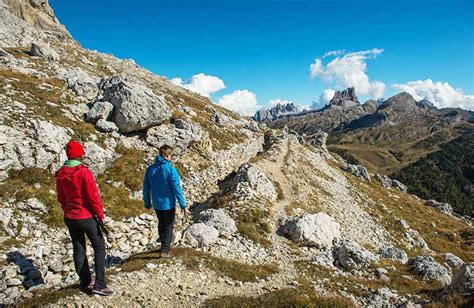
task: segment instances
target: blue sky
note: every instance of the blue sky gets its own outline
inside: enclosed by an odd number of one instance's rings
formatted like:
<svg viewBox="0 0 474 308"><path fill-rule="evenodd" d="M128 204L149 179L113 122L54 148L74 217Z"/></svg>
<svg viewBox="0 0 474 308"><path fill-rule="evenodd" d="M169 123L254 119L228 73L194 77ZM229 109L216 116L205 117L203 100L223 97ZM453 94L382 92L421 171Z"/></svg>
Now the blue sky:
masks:
<svg viewBox="0 0 474 308"><path fill-rule="evenodd" d="M314 101L325 102L319 98L325 89L339 90L347 85L361 85L366 87L360 100L382 95L374 82L384 83L383 97L387 97L404 89L419 97L428 97L441 107L451 105L469 108L474 102L474 1L447 0L443 1L330 1L210 0L206 1L101 0L64 1L49 0L58 18L84 47L112 54L121 58L132 58L140 65L169 78L180 77L185 84L192 76L200 73L217 77L225 83L225 89L209 94L216 103L223 96L238 90L247 90L255 94L259 105L267 106L270 99L290 100L302 105L310 105ZM321 58L322 66L310 79L310 65L327 52L335 50L346 50L339 55ZM380 48L383 52L367 53L363 58L352 53ZM239 101L228 105L239 110ZM248 104L243 97L242 105Z"/></svg>

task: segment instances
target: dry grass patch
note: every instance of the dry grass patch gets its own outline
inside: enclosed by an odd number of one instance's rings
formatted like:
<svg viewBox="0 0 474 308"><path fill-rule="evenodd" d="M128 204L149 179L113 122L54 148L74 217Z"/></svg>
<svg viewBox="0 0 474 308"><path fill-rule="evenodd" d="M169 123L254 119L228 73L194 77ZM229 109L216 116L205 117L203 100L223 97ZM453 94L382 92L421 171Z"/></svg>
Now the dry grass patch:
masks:
<svg viewBox="0 0 474 308"><path fill-rule="evenodd" d="M410 294L416 294L425 299L430 299L438 293L443 288L441 284L433 281L423 281L413 277L408 266L394 262L384 261L385 265L390 264L396 268L393 270L389 270L387 275L389 278L388 282L379 278L368 279L351 275L345 276L338 275L336 271L317 264L306 261L296 261L295 265L302 276L311 280L323 280L327 278L326 287L331 291L336 292L342 288L346 288L351 293L357 296L369 296L373 290L385 287L397 290L399 294L403 295ZM374 268L379 265L373 265Z"/></svg>
<svg viewBox="0 0 474 308"><path fill-rule="evenodd" d="M260 279L264 279L280 271L278 265L274 263L259 265L250 265L238 261L221 258L213 256L207 253L188 248L171 248L171 255L179 260L190 270L199 271L202 266L217 273L228 277L234 280L245 282L254 282ZM141 253L133 256L123 262L121 266L122 271L127 272L135 271L143 269L150 262L162 262L169 263L174 261L172 259L164 260L158 258L159 250L153 250L147 252Z"/></svg>
<svg viewBox="0 0 474 308"><path fill-rule="evenodd" d="M389 231L391 235L401 243L404 229L393 219L396 217L401 218L407 221L411 228L417 230L424 239L428 243L429 247L439 253L451 252L460 257L465 261L469 262L474 260L474 229L468 226L464 221L456 219L437 210L431 207L425 206L422 201L408 194L394 189L388 190L384 188L377 181L367 182L363 182L350 175L345 175L352 185L376 202L382 203L387 207L388 211L384 211L381 206L375 205L364 209ZM433 221L436 225L435 227L431 226Z"/></svg>
<svg viewBox="0 0 474 308"><path fill-rule="evenodd" d="M323 296L317 293L311 287L301 287L293 289L289 288L276 291L269 292L256 297L234 296L225 296L212 299L205 302L203 306L206 307L276 307L326 307L328 308L357 307L354 303L347 299L341 297L329 296Z"/></svg>
<svg viewBox="0 0 474 308"><path fill-rule="evenodd" d="M257 208L240 208L239 210L234 212L235 216L234 218L236 222L237 228L240 234L248 239L265 247L269 247L271 243L268 239L268 235L270 234L272 229L268 221L268 217L270 217L269 209Z"/></svg>
<svg viewBox="0 0 474 308"><path fill-rule="evenodd" d="M53 290L47 289L33 291L33 296L31 299L27 299L17 304L16 307L26 308L29 307L43 307L48 305L57 303L59 299L65 298L76 295L80 293L79 286L80 285L76 284L52 291Z"/></svg>

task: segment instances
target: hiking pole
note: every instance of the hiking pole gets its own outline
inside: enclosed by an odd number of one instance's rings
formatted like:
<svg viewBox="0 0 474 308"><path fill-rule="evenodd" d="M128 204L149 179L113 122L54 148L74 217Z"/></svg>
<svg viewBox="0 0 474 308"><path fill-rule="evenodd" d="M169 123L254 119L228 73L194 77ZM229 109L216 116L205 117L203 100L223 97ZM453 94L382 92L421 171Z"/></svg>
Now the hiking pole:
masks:
<svg viewBox="0 0 474 308"><path fill-rule="evenodd" d="M109 237L109 232L104 223L100 220L96 214L94 214L94 219L98 222L100 230L105 234L108 239Z"/></svg>

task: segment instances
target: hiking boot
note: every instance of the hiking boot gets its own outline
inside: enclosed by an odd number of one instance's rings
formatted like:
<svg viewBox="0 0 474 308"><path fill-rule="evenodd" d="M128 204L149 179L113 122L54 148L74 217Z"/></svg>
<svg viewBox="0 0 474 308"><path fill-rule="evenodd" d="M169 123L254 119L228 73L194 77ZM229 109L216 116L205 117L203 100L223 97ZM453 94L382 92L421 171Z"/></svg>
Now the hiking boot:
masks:
<svg viewBox="0 0 474 308"><path fill-rule="evenodd" d="M160 254L160 258L163 259L167 259L171 258L170 254L169 253L165 253L161 252Z"/></svg>
<svg viewBox="0 0 474 308"><path fill-rule="evenodd" d="M102 289L92 289L92 293L97 295L104 296L108 296L113 294L113 291L108 288L104 288Z"/></svg>

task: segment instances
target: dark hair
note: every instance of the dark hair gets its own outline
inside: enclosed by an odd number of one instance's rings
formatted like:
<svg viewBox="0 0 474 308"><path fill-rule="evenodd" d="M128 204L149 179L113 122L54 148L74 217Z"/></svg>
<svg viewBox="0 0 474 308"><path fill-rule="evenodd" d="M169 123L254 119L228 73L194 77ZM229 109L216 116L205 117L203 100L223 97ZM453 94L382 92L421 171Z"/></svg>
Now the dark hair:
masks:
<svg viewBox="0 0 474 308"><path fill-rule="evenodd" d="M159 150L159 152L160 156L165 157L173 153L174 149L174 148L166 144L162 146L161 146Z"/></svg>

